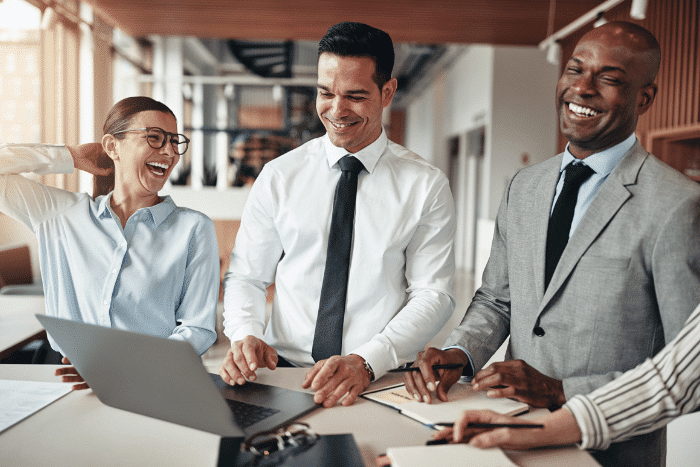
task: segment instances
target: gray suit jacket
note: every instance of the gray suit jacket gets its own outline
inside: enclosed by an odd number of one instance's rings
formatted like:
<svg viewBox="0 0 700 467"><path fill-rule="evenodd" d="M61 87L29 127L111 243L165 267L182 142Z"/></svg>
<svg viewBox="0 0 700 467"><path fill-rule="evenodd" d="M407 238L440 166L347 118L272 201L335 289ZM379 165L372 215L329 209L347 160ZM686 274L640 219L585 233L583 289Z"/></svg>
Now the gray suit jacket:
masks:
<svg viewBox="0 0 700 467"><path fill-rule="evenodd" d="M510 182L498 212L490 257L484 272L482 285L476 293L461 323L449 336L445 346L459 345L469 350L477 372L510 334L506 359L522 359L544 374L562 381L567 399L576 394L589 392L652 356L675 336L700 300L700 186L648 154L638 142L623 158L604 183L566 246L548 287L544 289L545 249L549 216L563 154L519 171ZM545 333L539 337L533 330L539 327Z"/></svg>
<svg viewBox="0 0 700 467"><path fill-rule="evenodd" d="M638 141L605 181L564 250L548 289L544 291L545 247L549 217L562 155L521 170L510 182L498 213L490 257L484 272L483 281L461 323L450 335L446 345L458 344L469 350L478 371L510 334L511 339L506 358L522 359L546 375L563 380L566 396L589 392L653 355L675 336L700 300L700 187L646 152ZM541 327L545 334L539 338L532 330Z"/></svg>

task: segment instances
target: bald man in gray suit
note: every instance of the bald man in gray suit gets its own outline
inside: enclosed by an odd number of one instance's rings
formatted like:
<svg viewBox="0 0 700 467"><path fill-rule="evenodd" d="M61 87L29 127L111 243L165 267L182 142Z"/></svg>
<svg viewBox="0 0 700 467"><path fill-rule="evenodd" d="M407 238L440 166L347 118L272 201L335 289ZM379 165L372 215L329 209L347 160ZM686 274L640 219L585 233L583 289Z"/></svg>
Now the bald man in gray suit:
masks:
<svg viewBox="0 0 700 467"><path fill-rule="evenodd" d="M463 363L468 371L477 371L472 381L475 390L485 390L490 397L512 397L536 407L558 408L571 396L592 391L653 355L675 336L700 300L700 187L646 152L634 135L638 117L648 110L656 95L655 79L660 60L660 47L652 34L635 24L613 21L582 36L557 85L557 101L561 130L569 142L564 153L518 172L509 184L498 212L490 257L480 286L460 325L450 335L443 350L431 348L418 354L416 362L422 371L406 373L405 383L417 399L430 401L434 396L447 401L447 391L462 375L459 370L430 370L437 363ZM568 171L574 171L569 164L586 164L593 172L579 187L571 226L560 257L546 273L550 242L557 240L550 224ZM593 454L604 465L665 465L665 431L661 430L613 446L607 451ZM510 334L506 361L482 367Z"/></svg>

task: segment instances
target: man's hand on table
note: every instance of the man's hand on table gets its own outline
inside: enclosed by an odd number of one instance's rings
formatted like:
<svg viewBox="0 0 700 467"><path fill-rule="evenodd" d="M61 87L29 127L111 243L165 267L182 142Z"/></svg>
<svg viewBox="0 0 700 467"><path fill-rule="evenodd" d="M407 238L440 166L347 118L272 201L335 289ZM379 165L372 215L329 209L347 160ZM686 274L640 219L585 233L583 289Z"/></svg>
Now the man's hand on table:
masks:
<svg viewBox="0 0 700 467"><path fill-rule="evenodd" d="M90 388L88 385L73 366L59 368L55 370L55 376L62 376L62 382L79 383L72 386L72 390L81 390ZM70 361L65 357L62 357L62 363L65 364L70 365Z"/></svg>
<svg viewBox="0 0 700 467"><path fill-rule="evenodd" d="M416 400L428 403L432 402L433 392L443 402L448 401L447 392L460 378L462 374L462 368L454 370L433 370L431 366L441 364L454 364L469 365L469 360L465 353L459 349L440 350L432 347L418 353L413 365L421 369L418 371L409 371L404 373L404 382L407 390Z"/></svg>
<svg viewBox="0 0 700 467"><path fill-rule="evenodd" d="M510 398L524 402L534 407L555 409L561 407L566 401L562 382L544 375L520 359L494 363L476 373L472 381L473 390L486 391L487 396L495 398Z"/></svg>
<svg viewBox="0 0 700 467"><path fill-rule="evenodd" d="M370 375L365 367L363 358L354 354L344 356L334 356L316 363L307 374L302 385L304 389L312 388L315 392L314 401L328 408L334 406L342 397L342 406L350 406L356 399L370 384Z"/></svg>
<svg viewBox="0 0 700 467"><path fill-rule="evenodd" d="M260 339L249 335L242 340L233 342L225 357L224 361L219 370L220 375L224 381L231 385L243 385L248 380L255 381L256 377L255 371L259 368L264 367L274 370L277 366L278 358L276 350Z"/></svg>

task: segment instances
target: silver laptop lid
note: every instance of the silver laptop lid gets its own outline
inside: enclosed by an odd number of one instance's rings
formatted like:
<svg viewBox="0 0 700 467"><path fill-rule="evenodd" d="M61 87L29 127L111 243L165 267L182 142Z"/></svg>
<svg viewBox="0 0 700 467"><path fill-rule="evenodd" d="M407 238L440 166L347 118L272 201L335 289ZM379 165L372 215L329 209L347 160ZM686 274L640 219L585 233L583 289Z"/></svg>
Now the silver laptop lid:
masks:
<svg viewBox="0 0 700 467"><path fill-rule="evenodd" d="M243 436L243 432L236 425L232 419L230 409L203 365L200 358L188 342L178 341L36 314L38 319L100 400L106 405L224 436Z"/></svg>

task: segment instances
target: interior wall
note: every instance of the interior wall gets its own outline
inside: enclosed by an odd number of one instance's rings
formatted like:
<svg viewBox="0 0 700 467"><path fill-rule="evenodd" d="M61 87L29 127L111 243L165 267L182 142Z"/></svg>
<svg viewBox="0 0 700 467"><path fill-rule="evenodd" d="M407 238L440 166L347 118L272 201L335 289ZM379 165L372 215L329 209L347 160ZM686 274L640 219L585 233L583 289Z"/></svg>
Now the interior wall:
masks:
<svg viewBox="0 0 700 467"><path fill-rule="evenodd" d="M490 168L490 182L487 193L488 203L485 211L487 219L495 219L503 195L507 184L517 171L529 165L546 160L557 153L556 147L558 130L557 115L555 105L555 91L560 66L547 63L545 51L531 47L495 47L494 52L494 61L493 76L494 88L491 112L491 135L489 139L491 146L486 156L491 158L487 164Z"/></svg>
<svg viewBox="0 0 700 467"><path fill-rule="evenodd" d="M495 217L507 182L520 168L553 156L556 152L557 119L554 104L554 95L559 67L548 63L544 52L534 47L497 47L481 45L468 47L461 57L407 106L406 146L447 172L448 163L447 142L450 137L460 136L462 141L468 131L483 127L485 133L484 156L479 168L480 176L476 198L478 220L458 216L463 234L457 235L458 239L476 238L476 245L459 245L456 251L474 251L476 260L464 257L457 258L457 267L469 272L473 266L475 280L480 279L485 261L478 260L488 256ZM455 197L458 211L473 200ZM460 170L468 171L475 165L466 160L459 163ZM458 183L468 183L469 173L459 173ZM473 192L457 186L453 194ZM463 229L477 229L471 237ZM468 158L466 151L460 157Z"/></svg>

